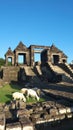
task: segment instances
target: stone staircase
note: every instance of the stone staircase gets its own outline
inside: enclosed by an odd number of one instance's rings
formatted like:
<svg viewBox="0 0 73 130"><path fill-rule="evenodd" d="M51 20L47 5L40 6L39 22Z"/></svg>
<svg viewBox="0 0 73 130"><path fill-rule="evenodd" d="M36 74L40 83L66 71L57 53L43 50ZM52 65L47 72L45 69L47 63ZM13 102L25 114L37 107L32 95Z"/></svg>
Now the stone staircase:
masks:
<svg viewBox="0 0 73 130"><path fill-rule="evenodd" d="M37 76L37 73L34 72L34 68L33 68L29 66L6 66L8 67L5 66L3 67L2 68L2 73L0 79L0 86L4 85L2 84L5 83L3 84L14 82L20 82L25 85L27 83L31 84L29 85L32 86L36 87L43 86L43 84L40 78L40 77Z"/></svg>
<svg viewBox="0 0 73 130"><path fill-rule="evenodd" d="M54 73L55 72L57 74L61 74L62 76L62 81L69 82L73 82L73 78L71 77L69 73L68 73L64 70L64 66L62 69L61 67L57 65L53 65L50 63L48 63L48 64Z"/></svg>
<svg viewBox="0 0 73 130"><path fill-rule="evenodd" d="M26 80L30 83L30 87L31 86L37 87L42 86L42 83L40 79L37 75L38 74L34 72L34 68L33 68L29 66L24 66L24 73L26 77Z"/></svg>
<svg viewBox="0 0 73 130"><path fill-rule="evenodd" d="M28 66L24 66L25 74L28 76L36 76L36 75L32 69L32 68Z"/></svg>
<svg viewBox="0 0 73 130"><path fill-rule="evenodd" d="M36 68L35 66L37 73L41 76L42 75L42 71L41 70L40 65L36 65Z"/></svg>
<svg viewBox="0 0 73 130"><path fill-rule="evenodd" d="M66 72L58 66L56 65L51 65L53 64L50 65L52 69L55 73L61 74L65 74L64 73L67 75L69 74L66 74Z"/></svg>
<svg viewBox="0 0 73 130"><path fill-rule="evenodd" d="M65 68L64 69L73 79L73 71L69 65L69 64L66 63L61 65L64 66L61 68Z"/></svg>
<svg viewBox="0 0 73 130"><path fill-rule="evenodd" d="M59 67L58 65L54 65L50 63L46 63L43 67L43 65L36 65L36 66L32 68L31 66L11 66L5 67L7 66L2 67L0 73L1 85L4 81L6 84L6 82L8 83L12 81L15 81L16 82L20 80L19 78L23 77L22 76L24 77L24 81L28 81L32 83L32 84L36 84L37 86L41 86L44 84L41 82L45 81L52 82L57 82L61 81L68 82L73 82L73 74L72 70L69 66L68 64L63 64L65 65L59 64ZM22 68L22 75L21 73L20 69L21 70Z"/></svg>
<svg viewBox="0 0 73 130"><path fill-rule="evenodd" d="M68 63L65 63L65 64L72 73L73 73L73 70Z"/></svg>
<svg viewBox="0 0 73 130"><path fill-rule="evenodd" d="M71 78L73 78L73 71L70 66L66 63L62 64L64 63L59 63L58 66L69 75L70 75Z"/></svg>

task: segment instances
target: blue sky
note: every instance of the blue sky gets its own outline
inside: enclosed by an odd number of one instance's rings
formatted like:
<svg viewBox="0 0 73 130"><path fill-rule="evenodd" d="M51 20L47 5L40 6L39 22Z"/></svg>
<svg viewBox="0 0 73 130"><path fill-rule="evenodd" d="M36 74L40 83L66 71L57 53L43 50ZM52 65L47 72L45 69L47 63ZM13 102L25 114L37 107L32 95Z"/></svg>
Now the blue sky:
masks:
<svg viewBox="0 0 73 130"><path fill-rule="evenodd" d="M70 63L73 59L73 0L0 0L0 57L3 57L4 59L4 55L10 46L13 51L21 40L27 47L31 45L29 44L33 44L42 45L51 46L53 42L59 49L61 49L68 57L68 62Z"/></svg>

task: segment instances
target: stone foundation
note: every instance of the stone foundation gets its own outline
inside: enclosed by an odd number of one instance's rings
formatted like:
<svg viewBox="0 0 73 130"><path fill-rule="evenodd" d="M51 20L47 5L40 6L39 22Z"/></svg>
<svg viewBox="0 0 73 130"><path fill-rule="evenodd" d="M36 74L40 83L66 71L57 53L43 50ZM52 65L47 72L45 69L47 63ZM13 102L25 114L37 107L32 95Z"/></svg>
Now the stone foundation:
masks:
<svg viewBox="0 0 73 130"><path fill-rule="evenodd" d="M63 123L65 123L71 120L72 122L73 118L73 107L65 107L60 105L56 103L56 104L52 101L49 101L45 102L32 104L30 105L31 104L25 105L27 106L23 108L21 103L18 104L20 104L20 108L16 107L17 102L15 102L15 105L14 105L14 101L12 106L12 104L2 106L3 109L1 109L0 114L0 130L35 130L36 127L36 130L46 130L50 128L50 130L53 130L53 127L60 128L57 130L60 130L61 124L63 124L65 125L66 128L67 123L66 125ZM15 107L13 109L13 106L15 106ZM26 103L24 103L23 106L25 106L24 104ZM72 123L71 126L73 126Z"/></svg>

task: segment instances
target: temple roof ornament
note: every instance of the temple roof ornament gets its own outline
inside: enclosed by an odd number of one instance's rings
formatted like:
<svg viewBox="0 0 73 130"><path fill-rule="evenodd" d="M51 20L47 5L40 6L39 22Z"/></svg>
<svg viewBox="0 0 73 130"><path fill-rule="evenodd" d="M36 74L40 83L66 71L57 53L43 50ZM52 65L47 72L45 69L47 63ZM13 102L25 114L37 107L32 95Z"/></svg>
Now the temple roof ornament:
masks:
<svg viewBox="0 0 73 130"><path fill-rule="evenodd" d="M7 52L6 52L5 56L8 55L8 56L11 55L9 56L14 55L13 51L11 49L11 47L9 47Z"/></svg>
<svg viewBox="0 0 73 130"><path fill-rule="evenodd" d="M20 41L18 45L15 49L14 51L23 51L27 50L27 47Z"/></svg>

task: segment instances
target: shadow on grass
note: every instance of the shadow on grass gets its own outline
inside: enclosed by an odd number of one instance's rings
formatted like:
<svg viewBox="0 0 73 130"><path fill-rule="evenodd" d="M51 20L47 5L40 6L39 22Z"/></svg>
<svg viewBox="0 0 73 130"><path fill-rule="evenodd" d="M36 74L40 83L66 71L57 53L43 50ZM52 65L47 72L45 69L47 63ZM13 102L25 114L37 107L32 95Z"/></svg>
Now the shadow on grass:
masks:
<svg viewBox="0 0 73 130"><path fill-rule="evenodd" d="M10 94L9 94L4 95L8 98L7 99L5 103L8 104L9 104L12 99L12 95Z"/></svg>
<svg viewBox="0 0 73 130"><path fill-rule="evenodd" d="M15 90L19 91L22 90L20 89L24 87L18 82L12 81L11 81L9 85L10 85L12 89L17 89Z"/></svg>

